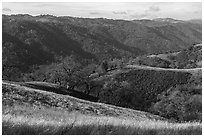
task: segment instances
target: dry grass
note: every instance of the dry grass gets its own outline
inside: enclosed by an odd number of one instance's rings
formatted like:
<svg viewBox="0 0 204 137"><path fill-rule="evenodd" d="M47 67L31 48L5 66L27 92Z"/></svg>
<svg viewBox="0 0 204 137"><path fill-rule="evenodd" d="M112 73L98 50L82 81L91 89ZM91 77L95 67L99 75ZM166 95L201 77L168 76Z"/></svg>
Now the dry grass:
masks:
<svg viewBox="0 0 204 137"><path fill-rule="evenodd" d="M54 94L56 93L49 92L42 90L35 89L22 86L17 83L3 82L2 88L3 100L2 99L3 103L4 106L8 105L12 106L14 104L31 104L35 106L44 106L62 109L65 110L69 112L76 111L84 114L104 116L114 116L131 117L139 120L142 119L142 120L147 119L165 119L158 116L145 112L129 109L101 103L97 103L84 100L76 98L66 95Z"/></svg>
<svg viewBox="0 0 204 137"><path fill-rule="evenodd" d="M202 72L202 68L198 68L186 69L179 69L165 68L154 67L141 65L128 65L124 68L135 69L141 69L148 70L163 71L170 71L181 72L196 73L194 72L198 73L201 73Z"/></svg>
<svg viewBox="0 0 204 137"><path fill-rule="evenodd" d="M202 134L202 128L201 123L170 123L158 116L152 115L148 113L124 108L114 106L100 103L96 103L79 99L72 97L48 92L40 90L33 89L18 85L18 83L11 83L3 82L2 89L2 97L3 104L2 111L2 128L3 134L20 135L46 135L50 134L61 135L72 134L83 135L92 134L90 135L125 134L137 134L141 135L166 134Z"/></svg>
<svg viewBox="0 0 204 137"><path fill-rule="evenodd" d="M69 113L65 111L61 110L54 109L48 108L43 108L23 106L16 106L12 108L5 108L3 115L3 134L20 135L46 135L50 134L61 135L71 134L84 135L90 134L94 135L101 134L99 135L114 134L137 134L141 135L146 134L144 135L163 134L202 134L202 128L200 123L169 123L165 121L157 121L153 120L137 121L137 120L125 117L123 118L119 117L103 116L97 116L85 115L78 113Z"/></svg>

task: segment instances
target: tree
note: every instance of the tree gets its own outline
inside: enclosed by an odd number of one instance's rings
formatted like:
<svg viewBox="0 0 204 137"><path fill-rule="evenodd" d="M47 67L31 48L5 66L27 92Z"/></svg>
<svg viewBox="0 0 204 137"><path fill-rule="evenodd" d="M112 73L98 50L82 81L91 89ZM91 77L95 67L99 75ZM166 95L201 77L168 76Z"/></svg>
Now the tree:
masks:
<svg viewBox="0 0 204 137"><path fill-rule="evenodd" d="M103 72L107 72L108 68L108 62L106 60L101 63L101 68Z"/></svg>
<svg viewBox="0 0 204 137"><path fill-rule="evenodd" d="M187 51L183 50L184 51L179 52L176 57L175 60L176 58L176 64L177 68L181 69L185 67L187 65L188 61L188 55Z"/></svg>
<svg viewBox="0 0 204 137"><path fill-rule="evenodd" d="M49 65L43 65L38 68L40 69L35 70L35 71L29 74L25 74L24 77L24 81L31 81L29 80L36 81L44 81L52 83L58 84L61 86L62 86L66 87L70 89L74 89L77 84L78 80L76 78L76 72L80 70L82 66L81 65L81 64L76 61L74 56L67 56L69 57L65 57L60 63L53 63Z"/></svg>
<svg viewBox="0 0 204 137"><path fill-rule="evenodd" d="M76 58L73 56L69 56L65 58L60 65L60 69L62 69L62 74L64 78L63 80L65 84L63 85L66 86L70 89L74 89L77 84L77 80L76 75L75 77L77 71L79 71L82 66L80 63L79 64L77 60L76 62Z"/></svg>
<svg viewBox="0 0 204 137"><path fill-rule="evenodd" d="M97 88L99 88L103 85L101 83L93 80L92 77L89 76L94 72L97 67L98 66L94 64L90 64L88 65L82 69L80 71L76 72L76 79L78 79L78 86L82 86L84 87L83 89L86 94L90 94L91 92L92 91Z"/></svg>
<svg viewBox="0 0 204 137"><path fill-rule="evenodd" d="M202 110L202 97L201 92L202 94L202 89L194 89L196 88L192 85L178 85L180 86L172 87L168 90L165 92L164 92L158 96L158 101L153 105L151 109L154 113L164 117L174 119L180 121L186 121L197 120L201 120Z"/></svg>

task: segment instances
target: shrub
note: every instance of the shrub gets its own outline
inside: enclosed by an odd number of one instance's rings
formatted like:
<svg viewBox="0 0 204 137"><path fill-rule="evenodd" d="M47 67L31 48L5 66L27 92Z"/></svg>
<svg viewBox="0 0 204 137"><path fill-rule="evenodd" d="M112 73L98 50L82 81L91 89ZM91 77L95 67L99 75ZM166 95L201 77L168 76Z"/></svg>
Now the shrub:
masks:
<svg viewBox="0 0 204 137"><path fill-rule="evenodd" d="M151 110L154 113L164 117L174 119L180 121L192 121L196 120L201 121L202 119L202 97L201 93L202 89L200 87L199 91L188 85L184 85L180 86L172 87L171 88L159 95L158 96L158 102L152 105Z"/></svg>

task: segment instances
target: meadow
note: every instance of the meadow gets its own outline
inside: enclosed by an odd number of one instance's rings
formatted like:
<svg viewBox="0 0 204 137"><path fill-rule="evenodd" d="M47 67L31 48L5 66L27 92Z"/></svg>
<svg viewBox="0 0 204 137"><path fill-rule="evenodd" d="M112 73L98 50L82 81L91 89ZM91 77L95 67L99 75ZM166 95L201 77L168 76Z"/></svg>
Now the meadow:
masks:
<svg viewBox="0 0 204 137"><path fill-rule="evenodd" d="M129 117L123 117L101 116L85 115L80 113L74 112L69 113L69 112L62 110L48 108L24 106L16 106L13 108L8 108L4 110L2 127L3 131L3 135L52 135L112 135L157 135L155 134L162 135L177 135L181 134L188 135L192 134L194 135L198 134L202 134L202 127L201 123L172 123L165 121L150 119L144 120L140 120L132 119Z"/></svg>

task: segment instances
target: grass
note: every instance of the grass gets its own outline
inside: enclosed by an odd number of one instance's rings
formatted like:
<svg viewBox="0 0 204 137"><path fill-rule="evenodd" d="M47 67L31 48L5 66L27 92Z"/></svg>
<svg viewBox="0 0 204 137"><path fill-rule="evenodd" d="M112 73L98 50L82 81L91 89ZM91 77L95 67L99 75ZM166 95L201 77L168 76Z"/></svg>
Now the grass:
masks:
<svg viewBox="0 0 204 137"><path fill-rule="evenodd" d="M186 123L171 123L164 119L158 116L148 113L125 108L118 107L101 103L97 103L83 100L79 99L66 95L61 95L41 90L25 87L16 83L3 82L2 89L2 99L3 103L2 108L2 134L5 135L77 135L124 135L129 135L127 134L136 135L145 135L162 134L160 135L169 134L167 135L176 134L194 134L202 134L202 128L201 123L196 122Z"/></svg>
<svg viewBox="0 0 204 137"><path fill-rule="evenodd" d="M197 73L201 73L202 72L202 68L198 68L184 69L178 69L166 68L154 67L148 66L142 65L144 66L140 65L127 65L126 68L133 69L141 69L148 70L163 71L168 71L181 72L185 72L192 73L192 74L196 72Z"/></svg>
<svg viewBox="0 0 204 137"><path fill-rule="evenodd" d="M6 135L50 135L48 134L55 135L117 135L115 134L124 135L152 135L156 134L163 135L167 134L170 135L187 134L187 135L191 134L195 135L196 134L202 134L202 128L201 123L170 123L166 121L148 120L139 121L130 118L126 118L106 116L98 116L86 115L74 112L70 113L63 110L57 110L49 108L43 108L27 106L16 106L14 107L4 108L3 119L3 134Z"/></svg>
<svg viewBox="0 0 204 137"><path fill-rule="evenodd" d="M131 117L137 119L165 119L155 115L151 115L150 113L134 110L115 106L101 103L97 103L80 99L66 95L55 94L55 93L45 91L27 87L20 85L17 83L12 83L3 81L2 88L2 93L3 97L2 102L3 102L3 106L12 106L16 104L22 105L23 104L30 104L34 106L43 106L62 109L67 111L70 112L74 111L75 112L79 112L85 114L97 115L104 116L116 116Z"/></svg>

